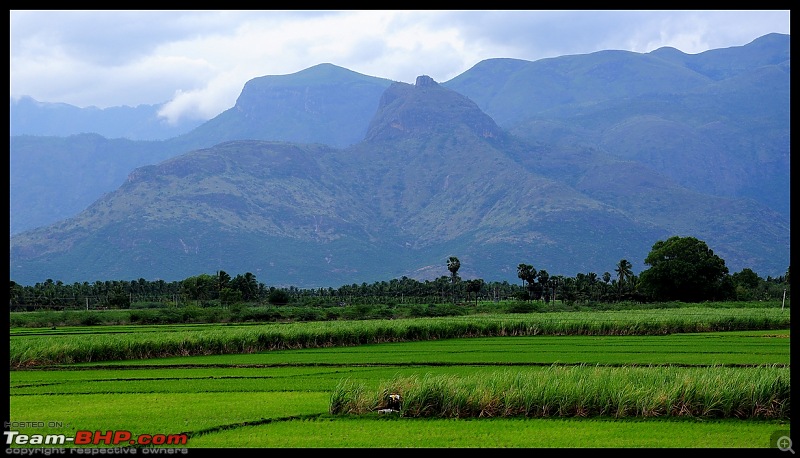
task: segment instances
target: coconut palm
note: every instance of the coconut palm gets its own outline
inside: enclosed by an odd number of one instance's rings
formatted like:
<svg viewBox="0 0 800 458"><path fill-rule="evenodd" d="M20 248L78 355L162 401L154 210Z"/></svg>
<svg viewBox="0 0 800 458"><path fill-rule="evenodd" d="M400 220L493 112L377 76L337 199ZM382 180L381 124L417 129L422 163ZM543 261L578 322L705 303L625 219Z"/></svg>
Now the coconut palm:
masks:
<svg viewBox="0 0 800 458"><path fill-rule="evenodd" d="M633 275L632 268L632 264L625 259L621 259L617 265L615 271L617 274L618 283L617 281L618 291L618 300L621 295L622 291L625 286L627 282L629 282Z"/></svg>

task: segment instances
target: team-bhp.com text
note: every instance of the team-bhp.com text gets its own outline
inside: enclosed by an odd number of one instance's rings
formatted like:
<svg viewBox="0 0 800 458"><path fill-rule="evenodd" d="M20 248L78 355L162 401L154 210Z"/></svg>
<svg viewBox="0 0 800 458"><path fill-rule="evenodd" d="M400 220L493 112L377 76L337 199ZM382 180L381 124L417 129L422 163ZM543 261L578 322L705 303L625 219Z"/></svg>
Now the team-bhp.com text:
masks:
<svg viewBox="0 0 800 458"><path fill-rule="evenodd" d="M60 448L45 448L74 445L79 446L105 445L124 446L130 445L147 447L138 449L143 453L167 454L180 453L187 453L186 449L164 448L150 448L146 446L171 445L186 445L189 436L185 434L173 434L169 435L161 434L143 434L135 436L129 431L124 430L116 431L95 431L81 430L76 432L74 436L69 436L62 434L22 434L18 431L4 431L6 446L19 445L23 446L40 445L42 448L7 448L5 453L24 455L26 450L32 453L57 454L66 453L91 454L135 454L138 450L132 447L108 448L72 448L68 449Z"/></svg>

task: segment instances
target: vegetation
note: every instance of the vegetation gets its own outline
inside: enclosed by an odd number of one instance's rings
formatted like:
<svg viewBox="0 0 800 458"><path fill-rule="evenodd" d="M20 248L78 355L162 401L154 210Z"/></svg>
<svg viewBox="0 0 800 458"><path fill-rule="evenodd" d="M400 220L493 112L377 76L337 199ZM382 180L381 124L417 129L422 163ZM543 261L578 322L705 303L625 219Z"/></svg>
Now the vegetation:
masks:
<svg viewBox="0 0 800 458"><path fill-rule="evenodd" d="M790 326L790 312L774 306L769 308L690 308L612 312L563 312L539 314L478 315L455 317L386 320L340 321L234 326L186 326L167 333L134 331L98 333L48 332L42 333L12 332L9 354L10 367L16 368L99 361L113 361L199 355L249 353L272 350L361 345L371 343L401 342L488 336L586 335L590 336L649 335L664 335L676 333L767 329L784 329Z"/></svg>
<svg viewBox="0 0 800 458"><path fill-rule="evenodd" d="M411 417L467 418L472 417L588 417L603 416L617 418L638 417L642 418L667 416L701 418L789 419L790 395L790 375L788 367L731 368L623 367L552 366L545 370L523 372L502 370L489 374L462 377L450 376L399 377L382 383L376 391L344 379L332 393L330 414L364 414L387 408L390 394L400 394L402 401L400 415Z"/></svg>
<svg viewBox="0 0 800 458"><path fill-rule="evenodd" d="M134 434L187 433L187 448L308 447L505 447L604 447L766 448L771 433L789 429L789 419L745 417L728 407L738 405L742 410L775 392L775 413L789 403L779 395L789 376L790 345L788 325L785 330L747 331L659 336L557 336L469 338L273 351L259 353L119 361L115 364L98 362L10 371L10 419L46 418L55 420L43 428L22 428L22 433L73 434L75 430L128 430ZM330 414L333 401L340 398L337 386L363 387L363 401L406 385L410 397L434 395L439 387L458 388L446 397L430 398L432 406L457 405L462 399L491 408L492 398L523 406L538 399L548 402L550 417L531 416L464 418L412 417L403 404L403 415L382 415L374 411L354 415ZM183 328L207 329L211 326L138 326L127 329L95 326L65 330L43 330L24 337L14 335L29 342L58 339L64 333L122 336L126 333L171 336ZM682 404L675 391L683 390L686 408L694 408L698 416L692 418L671 413L658 416L636 417L644 409L653 414L668 403ZM559 416L558 405L567 413L571 402L607 407L607 416ZM511 390L504 399L491 396L508 383L533 390L528 397ZM750 401L736 394L747 378L754 389ZM599 402L619 387L610 406ZM647 393L665 393L666 400L646 397ZM668 309L648 312L655 321ZM572 313L574 321L590 319L582 313ZM730 419L721 417L724 412L734 413ZM600 394L596 402L589 394Z"/></svg>
<svg viewBox="0 0 800 458"><path fill-rule="evenodd" d="M650 296L666 300L678 300L688 302L695 302L735 297L735 287L724 261L718 256L703 242L693 237L675 237L656 243L644 262L651 267L641 274L640 281L641 288ZM744 284L753 285L752 279L743 275L737 278Z"/></svg>
<svg viewBox="0 0 800 458"><path fill-rule="evenodd" d="M216 275L202 274L174 282L139 280L99 281L68 284L50 279L27 287L10 280L10 310L16 311L80 309L84 310L107 309L179 307L193 305L200 307L218 306L227 307L234 304L329 307L355 305L427 305L443 303L449 295L453 304L465 305L473 294L476 306L480 300L498 302L511 299L539 301L543 304L559 301L562 306L579 306L596 307L600 304L629 302L650 303L677 301L694 303L706 301L771 300L785 299L789 293L789 267L784 276L762 278L748 268L730 275L724 261L710 250L705 243L693 237L672 237L667 240L656 242L645 261L650 267L637 276L628 260L621 259L614 270L616 279L607 271L600 275L595 272L579 273L572 277L550 274L544 269L538 270L529 264L521 263L517 266L517 275L523 282L519 286L505 282L487 282L482 279L462 280L458 273L462 263L456 256L450 256L445 263L450 275L431 280L420 281L406 277L379 282L310 289L268 286L258 281L253 273L248 272L231 277L226 271L218 271ZM315 319L327 319L317 311ZM337 319L341 315L334 313L329 318ZM425 316L413 311L410 316Z"/></svg>

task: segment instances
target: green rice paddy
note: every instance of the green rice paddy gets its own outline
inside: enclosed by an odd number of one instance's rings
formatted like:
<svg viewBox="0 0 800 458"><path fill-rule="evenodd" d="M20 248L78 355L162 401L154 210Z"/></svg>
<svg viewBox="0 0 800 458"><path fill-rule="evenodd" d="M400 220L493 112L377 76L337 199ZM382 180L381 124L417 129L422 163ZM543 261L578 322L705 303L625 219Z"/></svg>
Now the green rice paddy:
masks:
<svg viewBox="0 0 800 458"><path fill-rule="evenodd" d="M655 447L774 448L770 441L776 431L789 430L789 310L713 309L682 317L671 310L632 312L617 315L571 312L567 324L557 322L557 314L443 319L397 320L404 323L371 322L246 325L133 326L46 330L11 329L10 420L54 422L52 427L25 429L26 434L73 434L78 430L128 430L136 434L189 434L188 448L406 447L536 447ZM404 392L403 414L377 414L389 391ZM79 354L102 355L93 347L122 348L130 354L148 354L152 358L78 358ZM180 356L152 350L160 345L173 350L182 348L174 342L191 342L195 349L207 342L206 354ZM252 342L273 343L277 334L290 343L259 351ZM697 331L718 326L739 330ZM250 350L237 353L226 352L235 348ZM677 327L695 332L672 332ZM337 338L347 345L331 345Z"/></svg>

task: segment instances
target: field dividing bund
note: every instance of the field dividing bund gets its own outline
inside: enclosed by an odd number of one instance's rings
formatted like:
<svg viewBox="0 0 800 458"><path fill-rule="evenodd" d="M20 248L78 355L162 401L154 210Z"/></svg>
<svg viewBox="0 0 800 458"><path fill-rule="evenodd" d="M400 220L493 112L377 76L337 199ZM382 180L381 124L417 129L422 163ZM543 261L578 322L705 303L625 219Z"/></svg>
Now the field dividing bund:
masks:
<svg viewBox="0 0 800 458"><path fill-rule="evenodd" d="M78 430L126 430L136 434L188 434L188 448L247 447L693 447L774 448L770 436L790 428L790 326L788 309L691 309L588 313L580 312L382 321L247 325L146 326L138 334L134 325L119 330L112 326L11 332L10 419L17 422L45 421L45 428L19 428L25 434L73 434ZM159 345L172 346L183 341L208 344L198 355L155 351ZM279 336L287 342L264 350L249 346L266 336ZM379 410L388 407L388 394L401 394L401 411L382 415ZM150 357L126 359L119 355L143 353ZM98 358L118 345L114 358ZM557 315L566 315L571 321L558 324ZM348 344L335 347L332 335ZM250 350L230 353L236 347Z"/></svg>

